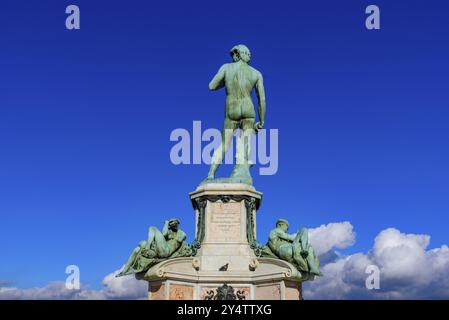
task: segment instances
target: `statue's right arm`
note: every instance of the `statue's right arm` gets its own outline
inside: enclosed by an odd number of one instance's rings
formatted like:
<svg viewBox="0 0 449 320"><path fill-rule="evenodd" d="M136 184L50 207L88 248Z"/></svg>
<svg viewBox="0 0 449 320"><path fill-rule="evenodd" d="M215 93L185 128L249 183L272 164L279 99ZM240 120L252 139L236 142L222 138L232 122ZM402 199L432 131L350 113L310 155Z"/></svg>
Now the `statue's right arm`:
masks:
<svg viewBox="0 0 449 320"><path fill-rule="evenodd" d="M292 242L295 238L295 236L282 231L278 231L278 237L284 240L286 240Z"/></svg>
<svg viewBox="0 0 449 320"><path fill-rule="evenodd" d="M168 233L168 226L169 222L170 221L166 220L163 227L162 231L162 235L165 237Z"/></svg>
<svg viewBox="0 0 449 320"><path fill-rule="evenodd" d="M222 66L214 77L209 84L209 89L212 90L217 90L225 86L224 80L225 74L226 64Z"/></svg>

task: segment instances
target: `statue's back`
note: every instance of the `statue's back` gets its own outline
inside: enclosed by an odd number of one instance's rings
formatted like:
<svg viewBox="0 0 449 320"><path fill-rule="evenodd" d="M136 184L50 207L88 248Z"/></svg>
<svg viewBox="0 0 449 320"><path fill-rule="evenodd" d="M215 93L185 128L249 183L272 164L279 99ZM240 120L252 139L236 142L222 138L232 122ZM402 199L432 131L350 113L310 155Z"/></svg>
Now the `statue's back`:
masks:
<svg viewBox="0 0 449 320"><path fill-rule="evenodd" d="M225 77L225 82L227 94L236 98L243 98L250 97L253 89L257 81L257 71L250 66L244 63L237 62L228 64Z"/></svg>

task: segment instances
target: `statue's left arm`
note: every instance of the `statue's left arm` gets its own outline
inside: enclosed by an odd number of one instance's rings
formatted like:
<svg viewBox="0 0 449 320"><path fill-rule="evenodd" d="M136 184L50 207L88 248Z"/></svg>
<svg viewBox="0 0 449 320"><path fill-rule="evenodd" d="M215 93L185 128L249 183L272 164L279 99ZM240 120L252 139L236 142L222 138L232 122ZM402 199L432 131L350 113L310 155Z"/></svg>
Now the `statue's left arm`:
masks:
<svg viewBox="0 0 449 320"><path fill-rule="evenodd" d="M263 82L263 77L261 73L259 71L258 76L258 77L255 88L258 101L258 106L259 122L256 123L255 126L256 131L262 129L265 121L266 103L265 96L265 92Z"/></svg>

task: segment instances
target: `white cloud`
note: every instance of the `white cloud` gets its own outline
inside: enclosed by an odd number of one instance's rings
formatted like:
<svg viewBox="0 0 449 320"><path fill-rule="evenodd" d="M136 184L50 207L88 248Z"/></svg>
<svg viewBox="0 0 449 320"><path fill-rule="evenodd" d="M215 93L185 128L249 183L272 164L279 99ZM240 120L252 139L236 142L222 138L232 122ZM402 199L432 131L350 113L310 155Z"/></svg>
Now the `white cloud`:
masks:
<svg viewBox="0 0 449 320"><path fill-rule="evenodd" d="M446 276L449 272L449 248L445 245L438 249L426 250L430 242L430 235L405 234L394 228L389 228L379 233L375 239L374 248L367 253L359 253L340 258L323 266L321 269L324 275L304 285L304 294L306 299L416 299L449 298L449 280ZM377 265L380 271L380 290L368 290L365 286L365 281L368 276L365 272L367 265Z"/></svg>
<svg viewBox="0 0 449 320"><path fill-rule="evenodd" d="M110 274L105 277L102 282L105 287L102 291L106 299L137 299L146 298L148 293L148 282L141 280L136 280L134 276L132 275L120 277L119 278L115 277L121 270L118 270Z"/></svg>
<svg viewBox="0 0 449 320"><path fill-rule="evenodd" d="M394 228L390 228L380 232L375 239L373 248L366 253L358 253L347 256L338 255L332 250L347 248L355 243L355 233L352 225L348 222L326 224L309 230L310 240L321 259L323 276L304 284L304 299L416 299L449 298L449 248L445 245L439 248L429 250L430 236L418 234L405 234ZM147 299L147 282L139 281L132 276L116 278L118 270L105 277L102 282L105 288L98 290L92 290L85 286L78 290L66 290L64 282L52 282L41 288L22 289L10 287L1 287L11 283L0 282L0 299ZM380 271L380 290L368 290L365 286L365 281L368 276L365 272L367 265L377 265Z"/></svg>
<svg viewBox="0 0 449 320"><path fill-rule="evenodd" d="M80 290L71 290L67 289L64 282L50 282L45 287L37 288L31 288L23 289L11 287L0 287L0 300L24 299L29 300L33 300L37 299L41 300L78 299L101 300L106 299L145 299L147 296L147 282L137 280L132 276L128 276L117 278L114 276L121 270L118 270L107 275L102 281L104 288L101 290L92 290L85 286L81 286Z"/></svg>
<svg viewBox="0 0 449 320"><path fill-rule="evenodd" d="M342 222L338 223L331 223L321 226L317 228L309 228L309 234L310 242L318 255L321 255L329 251L334 248L343 249L348 247L354 244L356 235L354 231L351 223L347 222Z"/></svg>

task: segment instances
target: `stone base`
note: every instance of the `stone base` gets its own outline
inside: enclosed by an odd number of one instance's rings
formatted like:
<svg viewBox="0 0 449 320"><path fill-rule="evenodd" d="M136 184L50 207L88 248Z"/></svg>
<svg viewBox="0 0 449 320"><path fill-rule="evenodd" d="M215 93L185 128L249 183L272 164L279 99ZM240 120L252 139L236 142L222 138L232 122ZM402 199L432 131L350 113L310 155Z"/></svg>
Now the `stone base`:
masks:
<svg viewBox="0 0 449 320"><path fill-rule="evenodd" d="M229 291L219 289L225 285L232 286L234 293L227 298L246 300L261 299L279 300L297 300L302 299L301 290L303 281L311 279L309 275L302 274L290 263L274 258L263 258L257 257L254 251L256 240L256 212L260 205L262 194L249 185L240 183L207 183L199 186L190 196L195 212L196 221L195 256L170 259L162 262L152 267L144 274L139 274L135 277L149 282L149 292L148 299L153 300L193 300L216 299L218 294Z"/></svg>
<svg viewBox="0 0 449 320"><path fill-rule="evenodd" d="M235 300L302 300L301 287L304 280L292 265L286 262L269 258L261 258L254 261L255 265L254 271L242 272L235 272L231 270L223 271L200 271L199 258L176 258L159 264L150 269L145 275L141 275L140 279L149 281L148 300L204 300L213 299L217 294L217 289L225 284L234 288Z"/></svg>
<svg viewBox="0 0 449 320"><path fill-rule="evenodd" d="M217 289L222 285L221 283L213 284L206 284L202 285L178 282L168 281L149 283L148 300L207 300L211 295L210 293L216 294ZM237 284L233 284L234 291L239 293L237 300L301 300L301 283L282 281L259 285Z"/></svg>

